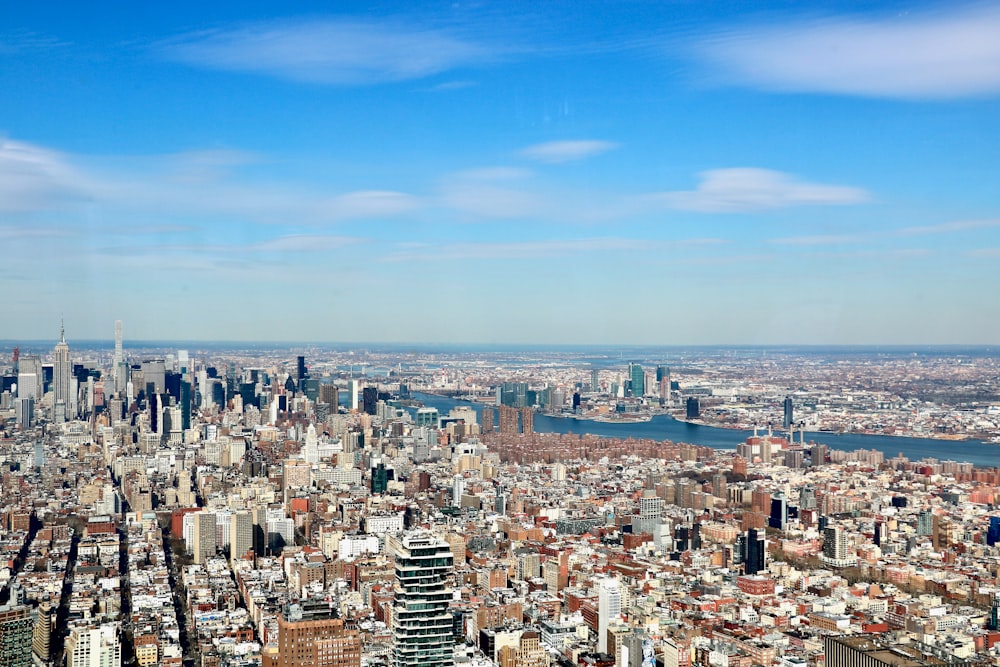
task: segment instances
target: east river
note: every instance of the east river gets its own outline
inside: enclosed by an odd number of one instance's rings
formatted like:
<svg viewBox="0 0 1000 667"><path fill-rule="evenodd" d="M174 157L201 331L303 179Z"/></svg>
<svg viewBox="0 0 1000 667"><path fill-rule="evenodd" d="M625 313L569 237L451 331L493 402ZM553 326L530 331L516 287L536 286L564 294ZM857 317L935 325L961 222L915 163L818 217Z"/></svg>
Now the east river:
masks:
<svg viewBox="0 0 1000 667"><path fill-rule="evenodd" d="M752 431L720 428L683 422L666 415L659 415L646 422L613 423L574 418L551 417L537 412L534 416L534 431L540 433L587 433L605 437L647 439L693 444L721 449L733 449L751 435ZM895 436L844 433L840 434L806 431L806 440L826 445L832 449L852 451L857 449L880 450L888 458L901 454L913 462L930 456L937 459L969 462L979 467L1000 466L1000 446L976 440L948 440ZM429 407L437 408L443 417L455 406L472 406L480 415L483 405L424 393L415 393L414 398Z"/></svg>

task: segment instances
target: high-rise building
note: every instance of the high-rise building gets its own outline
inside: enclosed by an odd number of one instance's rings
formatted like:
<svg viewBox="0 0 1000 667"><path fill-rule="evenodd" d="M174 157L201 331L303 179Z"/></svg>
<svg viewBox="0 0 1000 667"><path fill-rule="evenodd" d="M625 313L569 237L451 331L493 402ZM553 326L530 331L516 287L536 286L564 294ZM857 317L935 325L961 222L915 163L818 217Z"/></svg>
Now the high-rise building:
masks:
<svg viewBox="0 0 1000 667"><path fill-rule="evenodd" d="M632 396L637 397L641 397L645 395L645 376L641 365L634 363L630 363L629 368L630 384Z"/></svg>
<svg viewBox="0 0 1000 667"><path fill-rule="evenodd" d="M743 548L742 559L744 566L744 573L751 575L756 574L764 570L766 565L765 561L766 549L765 538L763 534L758 534L757 529L749 529L747 532L743 541Z"/></svg>
<svg viewBox="0 0 1000 667"><path fill-rule="evenodd" d="M53 414L66 418L77 416L70 408L75 405L75 401L71 397L71 382L73 371L69 347L65 340L65 334L64 327L61 327L59 343L55 346L53 354Z"/></svg>
<svg viewBox="0 0 1000 667"><path fill-rule="evenodd" d="M448 543L427 532L418 531L398 537L387 537L387 545L395 557L396 592L393 613L394 667L451 667L453 663L453 615L448 611L452 595L450 582L454 569L454 556Z"/></svg>
<svg viewBox="0 0 1000 667"><path fill-rule="evenodd" d="M839 526L827 526L822 530L824 538L821 557L821 561L828 565L835 567L846 567L855 564L857 559L849 552L846 532Z"/></svg>
<svg viewBox="0 0 1000 667"><path fill-rule="evenodd" d="M339 391L336 385L332 384L321 384L319 392L319 402L327 404L330 408L330 414L337 414L339 403Z"/></svg>
<svg viewBox="0 0 1000 667"><path fill-rule="evenodd" d="M600 385L599 372L596 368L591 371L591 379L590 388L591 392L600 392L601 389Z"/></svg>
<svg viewBox="0 0 1000 667"><path fill-rule="evenodd" d="M989 526L987 531L986 540L988 546L993 546L1000 542L1000 516L991 516Z"/></svg>
<svg viewBox="0 0 1000 667"><path fill-rule="evenodd" d="M9 604L0 608L0 667L27 667L32 664L32 639L35 622L35 618L30 607L23 605L15 605Z"/></svg>
<svg viewBox="0 0 1000 667"><path fill-rule="evenodd" d="M787 500L783 494L779 492L771 499L769 518L769 526L779 530L783 530L787 527L788 517L788 505Z"/></svg>
<svg viewBox="0 0 1000 667"><path fill-rule="evenodd" d="M264 652L262 659L262 667L359 667L361 658L361 639L357 627L341 618L336 607L329 602L319 599L309 599L286 605L278 618L277 652Z"/></svg>
<svg viewBox="0 0 1000 667"><path fill-rule="evenodd" d="M607 577L599 580L598 587L598 650L602 653L608 653L608 629L612 622L619 619L622 607L622 600L621 591L618 580L612 577Z"/></svg>
<svg viewBox="0 0 1000 667"><path fill-rule="evenodd" d="M696 419L700 417L700 405L698 397L688 397L686 403L686 419Z"/></svg>
<svg viewBox="0 0 1000 667"><path fill-rule="evenodd" d="M785 429L789 429L794 422L793 407L793 403L792 398L789 396L784 399L783 406L783 425Z"/></svg>
<svg viewBox="0 0 1000 667"><path fill-rule="evenodd" d="M378 390L377 387L363 387L362 397L363 413L371 415L377 415Z"/></svg>
<svg viewBox="0 0 1000 667"><path fill-rule="evenodd" d="M66 667L121 667L121 645L119 639L119 629L117 623L106 623L96 627L86 628L80 627L74 628L66 641L65 649L66 661Z"/></svg>
<svg viewBox="0 0 1000 667"><path fill-rule="evenodd" d="M230 528L230 554L231 562L239 559L245 556L248 552L254 548L254 535L253 516L248 510L241 510L232 514L230 518L231 523Z"/></svg>
<svg viewBox="0 0 1000 667"><path fill-rule="evenodd" d="M297 358L297 366L296 379L301 389L301 381L308 377L308 373L307 368L305 362L305 357L300 354Z"/></svg>
<svg viewBox="0 0 1000 667"><path fill-rule="evenodd" d="M481 426L481 433L491 433L494 431L495 419L495 412L493 408L483 407L480 416Z"/></svg>
<svg viewBox="0 0 1000 667"><path fill-rule="evenodd" d="M533 433L533 420L534 412L533 408L526 407L520 409L521 423L521 427L522 433L527 434Z"/></svg>
<svg viewBox="0 0 1000 667"><path fill-rule="evenodd" d="M39 606L32 634L32 651L37 661L43 665L47 664L51 661L52 634L54 615L50 601L42 601Z"/></svg>
<svg viewBox="0 0 1000 667"><path fill-rule="evenodd" d="M215 556L217 543L216 534L217 519L215 514L203 510L194 514L193 543L190 548L195 563L203 563L209 558Z"/></svg>
<svg viewBox="0 0 1000 667"><path fill-rule="evenodd" d="M361 389L359 380L351 379L349 383L350 397L349 395L350 406L349 404L350 410L355 412L359 409L360 401L360 395Z"/></svg>

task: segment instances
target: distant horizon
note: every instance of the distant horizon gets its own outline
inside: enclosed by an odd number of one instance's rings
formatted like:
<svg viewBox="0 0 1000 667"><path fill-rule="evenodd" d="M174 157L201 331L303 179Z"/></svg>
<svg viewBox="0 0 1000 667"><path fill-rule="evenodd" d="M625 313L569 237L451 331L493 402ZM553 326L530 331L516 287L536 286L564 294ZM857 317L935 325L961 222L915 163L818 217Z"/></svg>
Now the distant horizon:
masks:
<svg viewBox="0 0 1000 667"><path fill-rule="evenodd" d="M701 344L668 343L660 344L632 343L526 343L460 342L384 341L332 341L185 339L124 339L123 348L153 348L209 345L214 347L231 346L246 346L279 348L294 347L393 348L474 348L478 349L489 348L501 351L522 349L538 351L579 350L693 350L816 350L850 350L854 351L879 350L904 351L953 350L988 350L1000 348L1000 344L981 343L855 343L833 344L793 343L735 343ZM72 338L67 336L66 340L72 350L74 346L84 349L114 347L114 338ZM25 346L39 347L54 346L60 339L8 339L0 339L0 349Z"/></svg>

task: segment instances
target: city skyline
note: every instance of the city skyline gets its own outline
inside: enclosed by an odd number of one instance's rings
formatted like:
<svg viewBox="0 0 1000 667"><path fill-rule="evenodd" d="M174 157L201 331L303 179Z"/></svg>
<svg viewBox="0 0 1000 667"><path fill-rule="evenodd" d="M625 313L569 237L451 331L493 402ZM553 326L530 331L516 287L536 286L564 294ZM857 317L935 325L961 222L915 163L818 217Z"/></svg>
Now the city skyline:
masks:
<svg viewBox="0 0 1000 667"><path fill-rule="evenodd" d="M634 345L995 345L1000 306L987 295L997 283L1000 229L994 183L1000 180L996 107L1000 86L1000 11L987 4L824 3L807 10L782 1L747 8L683 3L549 4L425 3L402 10L390 4L299 5L295 14L260 3L157 7L140 16L66 6L61 13L14 6L0 38L0 81L7 92L0 113L0 272L8 287L5 339L53 340L63 315L69 340L111 338L113 321L125 320L125 340Z"/></svg>

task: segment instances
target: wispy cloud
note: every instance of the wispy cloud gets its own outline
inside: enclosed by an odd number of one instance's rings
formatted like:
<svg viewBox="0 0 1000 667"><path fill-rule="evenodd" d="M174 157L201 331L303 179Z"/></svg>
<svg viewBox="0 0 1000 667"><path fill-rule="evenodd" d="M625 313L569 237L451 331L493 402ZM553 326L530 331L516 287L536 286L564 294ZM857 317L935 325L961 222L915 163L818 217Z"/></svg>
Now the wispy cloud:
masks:
<svg viewBox="0 0 1000 667"><path fill-rule="evenodd" d="M768 242L779 245L802 246L822 246L852 244L863 241L863 237L858 235L813 235L811 236L785 237L773 239Z"/></svg>
<svg viewBox="0 0 1000 667"><path fill-rule="evenodd" d="M862 17L840 17L730 30L702 42L695 51L718 69L725 81L773 90L815 92L893 98L949 98L972 95L997 94L1000 90L1000 9L991 5L921 14L897 14L880 18Z"/></svg>
<svg viewBox="0 0 1000 667"><path fill-rule="evenodd" d="M0 140L0 215L60 210L76 205L94 205L109 213L151 216L223 216L264 223L317 225L352 220L395 216L421 207L421 201L413 195L390 190L364 190L331 194L318 187L306 187L274 181L261 182L241 176L239 167L257 162L258 156L238 151L206 151L122 159L100 161L62 153L23 142Z"/></svg>
<svg viewBox="0 0 1000 667"><path fill-rule="evenodd" d="M846 186L819 184L802 181L792 175L772 170L756 168L727 168L703 172L697 189L690 191L679 191L656 194L652 198L676 209L713 213L729 213L748 212L802 205L842 205L863 203L869 200L869 194L862 189Z"/></svg>
<svg viewBox="0 0 1000 667"><path fill-rule="evenodd" d="M595 140L566 140L541 143L524 148L520 151L521 155L529 159L545 163L563 163L577 161L598 155L617 148L618 144L609 141Z"/></svg>
<svg viewBox="0 0 1000 667"><path fill-rule="evenodd" d="M1000 258L1000 247L992 247L988 248L981 248L972 250L967 253L970 256L978 258Z"/></svg>
<svg viewBox="0 0 1000 667"><path fill-rule="evenodd" d="M168 60L210 69L255 73L289 80L321 84L361 85L419 79L457 68L484 64L498 59L504 50L466 39L446 30L409 24L402 21L384 20L336 19L270 21L186 34L155 45L155 51Z"/></svg>
<svg viewBox="0 0 1000 667"><path fill-rule="evenodd" d="M613 237L598 238L562 239L515 242L468 242L437 245L422 245L415 247L411 244L400 244L401 250L390 254L382 259L387 262L461 260L502 260L550 258L575 254L595 252L608 253L626 251L648 251L658 249L713 245L725 243L722 239L707 238L667 241Z"/></svg>
<svg viewBox="0 0 1000 667"><path fill-rule="evenodd" d="M1000 219L984 219L982 220L968 220L952 221L934 225L916 226L900 229L899 235L918 235L943 234L1000 227Z"/></svg>
<svg viewBox="0 0 1000 667"><path fill-rule="evenodd" d="M4 139L0 139L0 213L8 213L32 211L42 207L51 208L59 207L71 201L86 200L94 184L91 179L71 165L57 152L27 143Z"/></svg>

